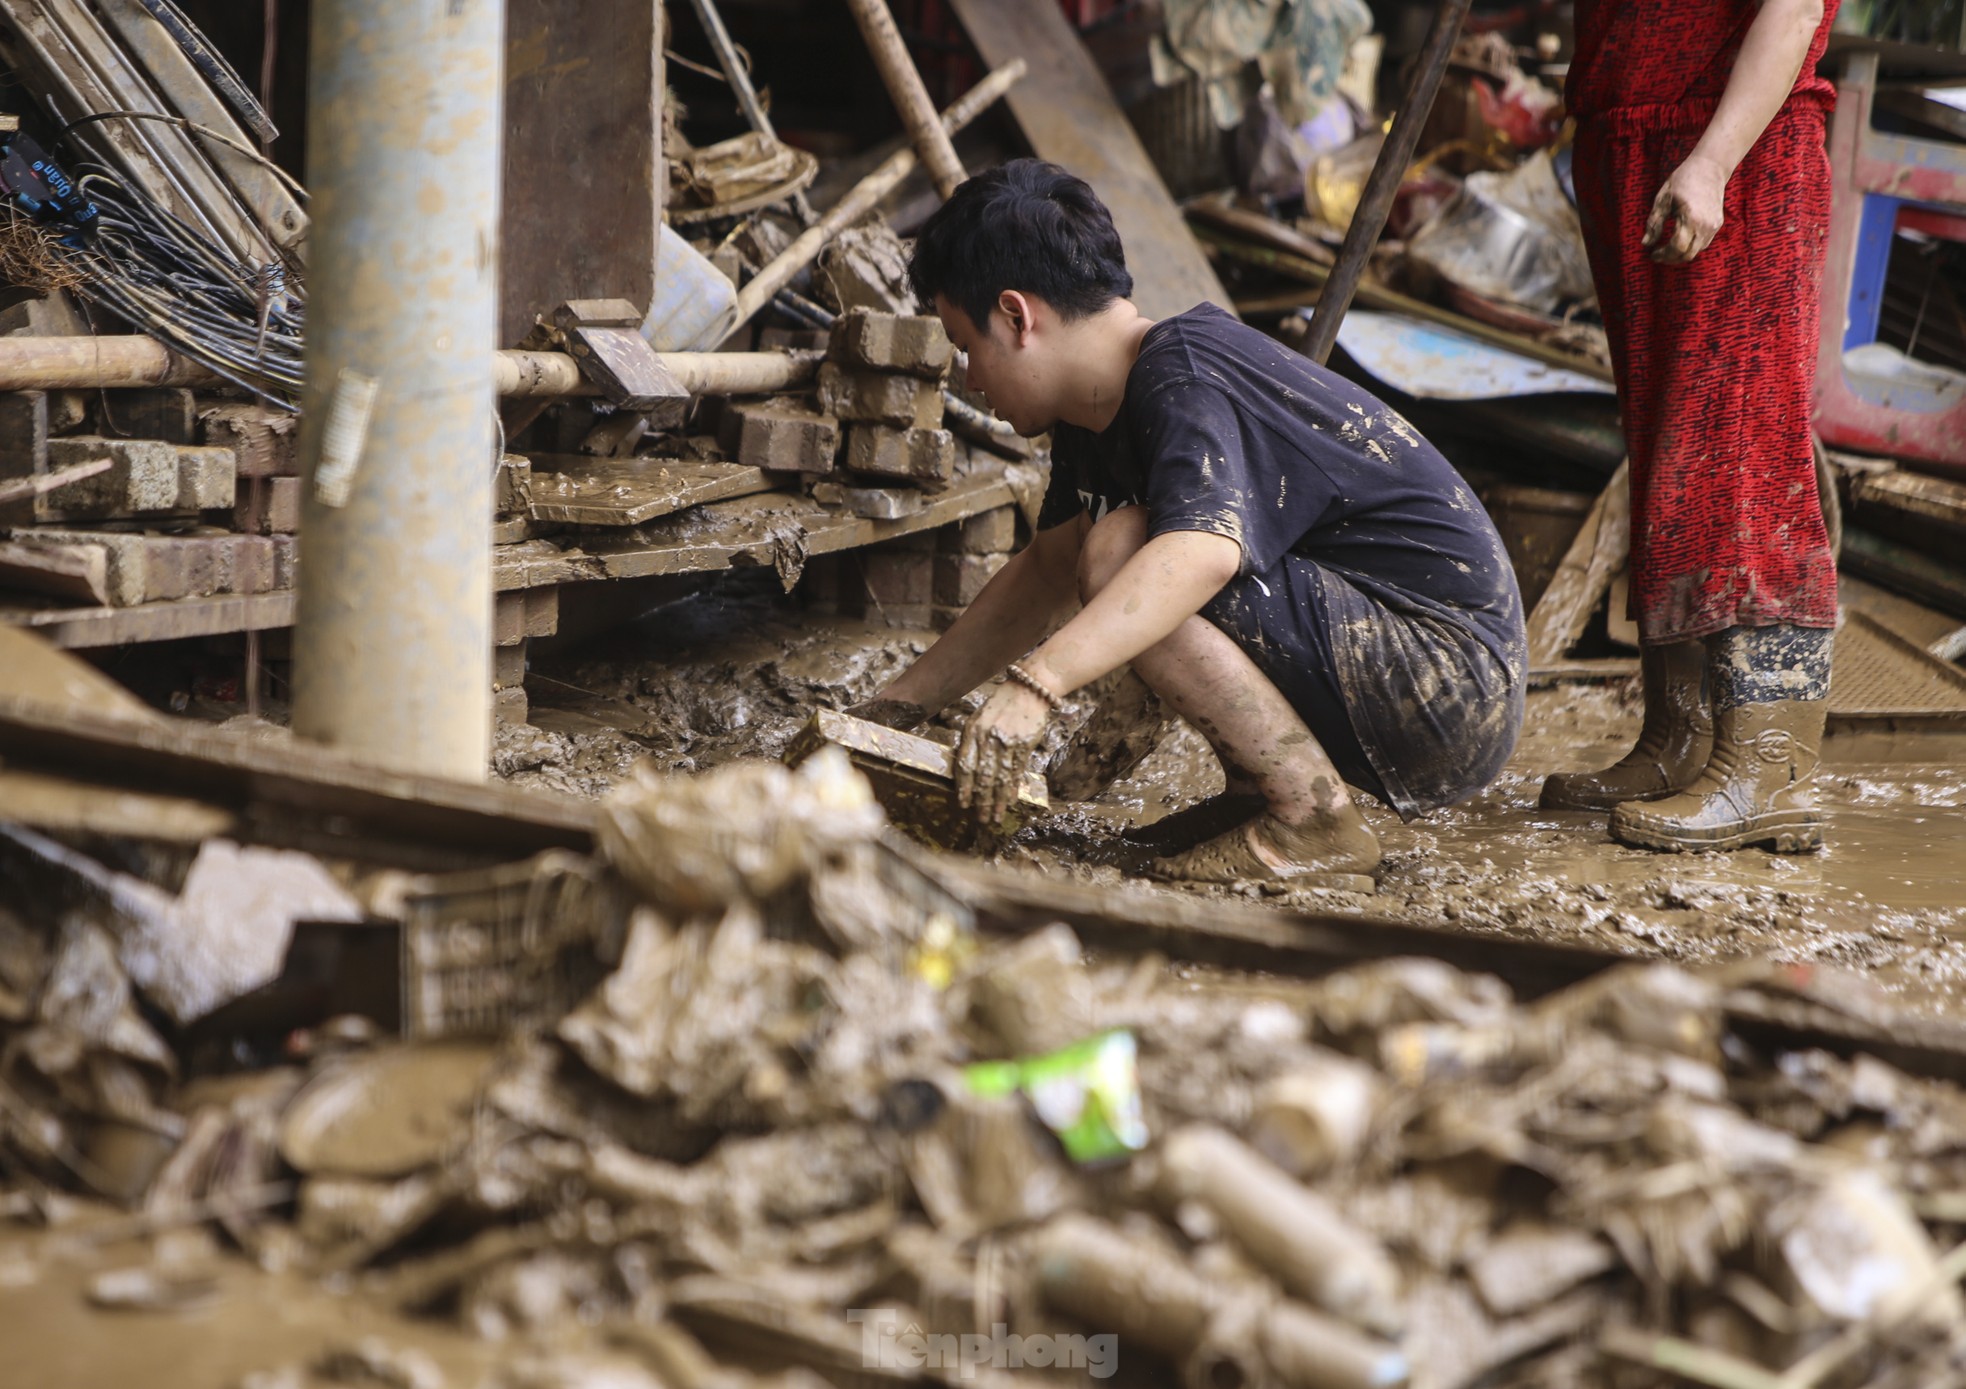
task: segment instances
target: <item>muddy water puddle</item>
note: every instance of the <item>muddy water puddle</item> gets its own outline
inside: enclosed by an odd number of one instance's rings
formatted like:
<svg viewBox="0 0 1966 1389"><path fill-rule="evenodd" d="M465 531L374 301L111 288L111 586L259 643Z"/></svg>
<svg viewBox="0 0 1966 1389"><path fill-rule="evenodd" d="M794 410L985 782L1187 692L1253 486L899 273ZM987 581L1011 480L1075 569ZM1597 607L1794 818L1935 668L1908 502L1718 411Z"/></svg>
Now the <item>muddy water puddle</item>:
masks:
<svg viewBox="0 0 1966 1389"><path fill-rule="evenodd" d="M146 1389L226 1389L258 1376L281 1389L316 1389L329 1381L307 1372L325 1354L375 1338L392 1353L431 1367L449 1389L472 1389L514 1354L514 1349L473 1338L452 1324L410 1319L353 1295L338 1295L297 1274L267 1273L234 1254L212 1250L197 1259L204 1296L195 1304L168 1310L133 1309L109 1312L91 1307L88 1291L106 1272L150 1266L158 1251L138 1241L101 1249L69 1244L62 1236L0 1230L0 1345L6 1348L0 1383L24 1386L142 1386Z"/></svg>
<svg viewBox="0 0 1966 1389"><path fill-rule="evenodd" d="M1918 1007L1950 1012L1966 994L1966 900L1961 845L1966 842L1966 733L1842 732L1826 741L1821 796L1828 814L1828 845L1820 855L1726 854L1656 855L1612 844L1601 816L1540 811L1536 793L1548 772L1604 765L1621 754L1636 733L1639 709L1631 683L1532 691L1519 751L1497 784L1470 802L1406 825L1376 804L1365 807L1387 850L1377 895L1286 894L1281 904L1322 912L1355 912L1535 939L1572 941L1698 962L1762 955L1859 967ZM839 707L872 696L933 640L933 635L803 614L779 603L712 597L675 605L571 659L547 664L529 681L538 727L500 734L500 772L515 782L583 795L600 795L642 758L668 771L703 770L741 756L778 757L814 707ZM1221 774L1204 742L1177 724L1145 763L1093 800L1061 807L1051 826L1022 835L1007 858L1098 880L1115 880L1133 861L1114 850L1114 835L1220 790ZM942 719L945 738L959 724L960 708Z"/></svg>

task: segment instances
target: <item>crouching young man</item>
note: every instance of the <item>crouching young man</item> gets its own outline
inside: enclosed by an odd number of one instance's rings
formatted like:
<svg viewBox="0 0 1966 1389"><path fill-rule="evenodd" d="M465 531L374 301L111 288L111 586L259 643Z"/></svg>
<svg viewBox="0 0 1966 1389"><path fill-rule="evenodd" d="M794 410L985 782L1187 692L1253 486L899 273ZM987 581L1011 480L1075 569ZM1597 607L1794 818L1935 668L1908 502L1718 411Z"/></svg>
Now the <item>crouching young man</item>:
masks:
<svg viewBox="0 0 1966 1389"><path fill-rule="evenodd" d="M967 380L1023 436L1053 433L1053 474L1034 540L999 572L947 634L860 714L912 727L994 676L1006 678L961 734L957 793L986 823L1000 820L1053 711L1078 688L1126 663L1219 754L1229 790L1157 825L1161 875L1198 881L1279 881L1370 889L1381 849L1346 787L1365 789L1407 817L1469 797L1492 779L1512 752L1522 720L1526 641L1517 584L1495 527L1451 466L1399 416L1370 395L1208 304L1155 323L1129 302L1133 284L1110 215L1085 182L1039 160L1020 160L968 180L923 228L912 256L912 283L967 357Z"/></svg>

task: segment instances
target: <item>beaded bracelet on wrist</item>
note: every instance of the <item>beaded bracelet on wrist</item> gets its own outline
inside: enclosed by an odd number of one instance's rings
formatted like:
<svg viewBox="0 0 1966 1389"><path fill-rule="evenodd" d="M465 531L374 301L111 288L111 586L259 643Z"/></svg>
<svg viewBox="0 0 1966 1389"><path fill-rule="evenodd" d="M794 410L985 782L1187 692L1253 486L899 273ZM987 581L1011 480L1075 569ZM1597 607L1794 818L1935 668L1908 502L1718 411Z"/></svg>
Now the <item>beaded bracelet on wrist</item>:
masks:
<svg viewBox="0 0 1966 1389"><path fill-rule="evenodd" d="M1054 712L1063 707L1065 700L1029 672L1021 664L1013 662L1004 669L1006 677L1043 699Z"/></svg>

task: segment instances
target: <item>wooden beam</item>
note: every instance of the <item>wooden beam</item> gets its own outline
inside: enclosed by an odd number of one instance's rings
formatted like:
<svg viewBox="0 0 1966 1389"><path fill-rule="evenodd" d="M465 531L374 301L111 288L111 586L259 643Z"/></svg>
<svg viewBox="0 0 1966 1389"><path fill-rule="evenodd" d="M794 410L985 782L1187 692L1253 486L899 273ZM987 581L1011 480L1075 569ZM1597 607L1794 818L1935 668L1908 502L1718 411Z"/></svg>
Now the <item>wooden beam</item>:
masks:
<svg viewBox="0 0 1966 1389"><path fill-rule="evenodd" d="M1086 180L1110 210L1135 280L1134 300L1149 318L1165 318L1207 301L1232 310L1232 302L1186 226L1179 209L1096 64L1054 0L953 0L953 8L984 61L994 67L1021 58L1030 65L1030 78L1009 94L1008 105L1034 152Z"/></svg>

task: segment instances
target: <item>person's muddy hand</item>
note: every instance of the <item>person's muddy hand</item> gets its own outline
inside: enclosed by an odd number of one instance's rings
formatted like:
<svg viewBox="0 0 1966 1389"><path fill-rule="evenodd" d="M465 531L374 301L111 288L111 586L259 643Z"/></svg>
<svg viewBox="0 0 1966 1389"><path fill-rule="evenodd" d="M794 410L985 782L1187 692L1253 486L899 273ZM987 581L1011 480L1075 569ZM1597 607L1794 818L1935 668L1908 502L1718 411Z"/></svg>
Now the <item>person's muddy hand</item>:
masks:
<svg viewBox="0 0 1966 1389"><path fill-rule="evenodd" d="M1654 261L1668 265L1689 264L1711 244L1723 225L1727 172L1718 163L1696 154L1676 168L1656 195L1642 241Z"/></svg>
<svg viewBox="0 0 1966 1389"><path fill-rule="evenodd" d="M904 700L876 697L848 707L843 712L847 715L867 722L904 732L915 731L928 723L931 714L921 706Z"/></svg>
<svg viewBox="0 0 1966 1389"><path fill-rule="evenodd" d="M955 779L958 804L971 812L987 830L1001 827L1030 769L1032 756L1045 730L1052 710L1036 693L1007 681L964 726L955 761Z"/></svg>

